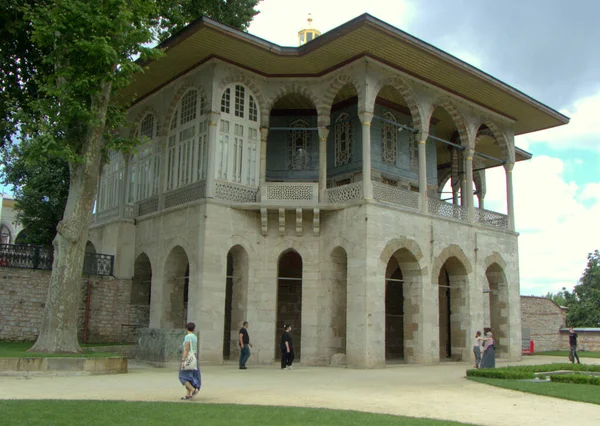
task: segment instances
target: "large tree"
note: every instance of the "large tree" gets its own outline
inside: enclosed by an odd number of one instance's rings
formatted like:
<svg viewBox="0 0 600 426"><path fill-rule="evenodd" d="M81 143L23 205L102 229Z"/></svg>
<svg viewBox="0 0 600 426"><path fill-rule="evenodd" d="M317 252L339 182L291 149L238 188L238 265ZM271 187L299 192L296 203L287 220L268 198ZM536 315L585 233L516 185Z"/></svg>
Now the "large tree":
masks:
<svg viewBox="0 0 600 426"><path fill-rule="evenodd" d="M596 250L588 255L588 263L579 281L579 284L574 287L573 292L563 291L566 300L566 304L568 308L567 317L567 325L575 327L600 327L600 251Z"/></svg>
<svg viewBox="0 0 600 426"><path fill-rule="evenodd" d="M115 103L113 95L128 84L135 73L143 71L134 58L145 60L157 57L161 52L147 47L154 39L164 39L201 15L213 16L225 23L244 29L256 13L257 0L1 0L0 58L2 62L0 100L2 126L0 130L3 144L12 144L16 138L27 141L30 156L41 158L50 155L67 161L69 168L69 189L65 209L54 240L54 262L40 334L32 350L36 352L76 353L81 351L77 339L77 316L80 282L87 231L89 225L102 163L108 149L127 150L136 142L118 137L117 131L124 123L124 113L127 105Z"/></svg>

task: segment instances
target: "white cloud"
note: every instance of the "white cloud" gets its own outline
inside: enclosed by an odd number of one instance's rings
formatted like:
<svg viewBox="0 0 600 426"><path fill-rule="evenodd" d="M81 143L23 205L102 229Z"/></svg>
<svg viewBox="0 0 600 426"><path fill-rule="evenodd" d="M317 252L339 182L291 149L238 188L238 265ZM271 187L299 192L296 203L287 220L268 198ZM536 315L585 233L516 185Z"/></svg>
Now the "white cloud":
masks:
<svg viewBox="0 0 600 426"><path fill-rule="evenodd" d="M526 149L532 144L541 143L545 143L551 148L561 150L578 149L589 150L600 152L600 120L598 116L598 111L600 111L600 92L578 100L569 108L559 111L571 118L569 125L550 129L518 137L516 140L517 145Z"/></svg>
<svg viewBox="0 0 600 426"><path fill-rule="evenodd" d="M250 33L277 44L285 46L297 46L297 32L306 26L308 13L312 13L313 21L313 27L324 33L366 12L401 29L406 27L414 15L413 11L409 3L404 0L395 0L392 8L390 2L385 0L371 0L367 4L360 2L351 2L343 0L306 0L302 1L282 0L264 0L257 6L261 13L255 17L249 28Z"/></svg>
<svg viewBox="0 0 600 426"><path fill-rule="evenodd" d="M600 215L600 181L586 184L580 187L573 182L567 182L564 177L565 165L562 159L545 156L538 156L527 162L517 163L514 170L515 216L517 231L520 232L519 247L521 294L543 295L549 291L556 292L564 287L571 289L577 282L586 265L588 253L600 247L600 227L595 226ZM495 168L487 172L487 183L486 208L498 211L505 211L505 174L503 168Z"/></svg>

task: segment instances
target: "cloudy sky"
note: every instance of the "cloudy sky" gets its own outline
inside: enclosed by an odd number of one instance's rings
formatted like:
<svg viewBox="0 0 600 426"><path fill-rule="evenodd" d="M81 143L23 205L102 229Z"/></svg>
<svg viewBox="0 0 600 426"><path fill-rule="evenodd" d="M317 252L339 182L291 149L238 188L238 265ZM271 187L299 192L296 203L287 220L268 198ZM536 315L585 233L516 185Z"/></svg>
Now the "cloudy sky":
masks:
<svg viewBox="0 0 600 426"><path fill-rule="evenodd" d="M486 0L371 0L364 2L341 0L263 0L258 7L261 11L250 27L249 32L281 45L297 46L297 31L304 26L308 13L312 13L314 27L326 32L365 12L414 35L500 79L571 118L571 124L555 129L518 137L516 144L534 154L533 160L516 164L514 174L517 229L520 233L520 257L521 293L525 295L541 295L575 285L585 267L587 253L600 248L600 81L600 26L597 22L600 14L600 2L593 0L579 0L572 2L561 0L506 0L502 2ZM488 190L485 208L505 212L505 187L503 170L492 169L488 174Z"/></svg>

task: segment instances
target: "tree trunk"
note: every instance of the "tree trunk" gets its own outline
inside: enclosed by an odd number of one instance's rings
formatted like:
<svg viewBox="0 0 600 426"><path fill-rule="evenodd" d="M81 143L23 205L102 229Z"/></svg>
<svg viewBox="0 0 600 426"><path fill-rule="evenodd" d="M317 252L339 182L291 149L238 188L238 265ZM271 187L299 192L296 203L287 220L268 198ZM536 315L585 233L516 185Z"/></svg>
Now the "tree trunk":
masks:
<svg viewBox="0 0 600 426"><path fill-rule="evenodd" d="M81 149L82 162L70 162L70 183L68 197L63 218L57 228L57 234L54 240L54 259L42 324L37 341L29 352L56 353L80 353L81 349L77 340L79 303L81 294L81 282L85 248L99 177L107 109L110 97L111 83L107 81L102 88L102 93L93 100L91 107L97 119L89 128Z"/></svg>

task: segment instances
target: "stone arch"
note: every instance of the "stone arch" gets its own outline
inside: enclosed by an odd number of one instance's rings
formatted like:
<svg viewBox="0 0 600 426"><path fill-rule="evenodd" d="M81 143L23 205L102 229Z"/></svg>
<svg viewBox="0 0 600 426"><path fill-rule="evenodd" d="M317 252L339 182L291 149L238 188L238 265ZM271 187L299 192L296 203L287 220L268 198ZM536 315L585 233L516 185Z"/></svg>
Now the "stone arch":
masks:
<svg viewBox="0 0 600 426"><path fill-rule="evenodd" d="M232 74L222 79L219 83L217 90L217 95L216 101L220 102L222 94L226 87L232 84L242 84L248 88L253 96L258 105L260 112L260 124L263 128L268 121L270 108L267 107L267 103L265 97L259 87L253 79L246 75L241 73ZM265 117L266 113L266 121L264 121Z"/></svg>
<svg viewBox="0 0 600 426"><path fill-rule="evenodd" d="M319 121L326 117L328 118L330 112L324 102L319 99L307 86L297 83L293 83L288 85L280 87L277 91L274 96L270 98L267 104L267 108L263 111L267 116L267 121L273 107L277 101L289 94L298 94L303 96L308 99L313 103L314 107L317 112ZM323 123L319 123L320 127Z"/></svg>
<svg viewBox="0 0 600 426"><path fill-rule="evenodd" d="M385 271L385 298L384 302L385 310L385 356L386 360L402 359L406 362L411 363L417 362L423 357L420 352L422 335L419 331L421 320L421 311L424 303L422 294L423 284L423 278L428 270L421 265L423 254L418 244L414 240L404 237L390 240L380 255L380 268Z"/></svg>
<svg viewBox="0 0 600 426"><path fill-rule="evenodd" d="M12 244L13 242L13 237L12 239L13 232L9 224L5 223L0 223L0 244Z"/></svg>
<svg viewBox="0 0 600 426"><path fill-rule="evenodd" d="M423 120L423 114L419 106L418 98L409 83L408 83L402 78L398 76L393 76L380 79L377 83L373 91L373 99L369 101L369 105L366 107L373 110L376 99L382 88L388 85L394 88L399 92L406 103L411 113L413 126L416 130L423 131L428 130L428 123Z"/></svg>
<svg viewBox="0 0 600 426"><path fill-rule="evenodd" d="M17 234L14 240L14 243L17 244L27 244L28 238L28 233L27 229L21 229Z"/></svg>
<svg viewBox="0 0 600 426"><path fill-rule="evenodd" d="M475 140L475 148L481 137L486 136L493 138L496 142L501 152L501 159L511 162L514 162L514 153L512 156L509 142L505 134L502 130L499 125L490 119L485 119L476 127L477 129ZM480 128L485 125L488 130Z"/></svg>
<svg viewBox="0 0 600 426"><path fill-rule="evenodd" d="M175 245L170 251L165 261L163 270L164 280L164 285L162 297L162 307L163 311L161 328L182 328L185 324L187 320L187 306L189 286L190 268L189 256L186 250L181 245Z"/></svg>
<svg viewBox="0 0 600 426"><path fill-rule="evenodd" d="M338 93L345 85L350 84L353 86L357 93L358 99L358 103L359 107L365 104L365 95L363 86L358 83L351 75L344 73L340 73L334 77L324 95L322 103L325 108L330 111L333 105L333 101Z"/></svg>
<svg viewBox="0 0 600 426"><path fill-rule="evenodd" d="M157 132L157 136L164 137L168 135L173 114L182 98L188 90L193 89L198 90L205 103L206 108L206 112L210 112L211 99L206 96L206 91L202 85L186 82L180 86L173 96L168 108L165 112L164 116Z"/></svg>
<svg viewBox="0 0 600 426"><path fill-rule="evenodd" d="M354 252L356 248L355 244L354 244L349 240L345 238L340 236L336 236L329 241L325 249L325 253L330 253L338 246L342 248L350 257L354 256Z"/></svg>
<svg viewBox="0 0 600 426"><path fill-rule="evenodd" d="M308 249L301 241L292 238L283 240L276 245L275 250L281 254L278 257L277 261L279 261L280 256L286 252L292 250L298 253L302 258L304 264L314 263L318 261L317 257L317 253Z"/></svg>
<svg viewBox="0 0 600 426"><path fill-rule="evenodd" d="M305 261L301 254L293 248L289 248L282 251L278 257L277 262L277 289L275 347L275 358L279 352L279 342L280 334L284 324L292 324L294 329L294 351L298 359L301 355L302 329L302 310L303 288L304 269Z"/></svg>
<svg viewBox="0 0 600 426"><path fill-rule="evenodd" d="M249 264L249 257L248 252L245 247L239 244L235 244L230 247L227 253L225 298L224 319L223 354L223 359L236 359L239 352L237 351L239 340L237 331L239 330L247 316L248 308Z"/></svg>
<svg viewBox="0 0 600 426"><path fill-rule="evenodd" d="M380 261L386 266L394 254L404 249L409 254L412 256L413 260L409 260L417 263L419 269L414 271L417 275L422 275L426 273L426 268L422 267L421 262L424 256L417 242L412 239L405 237L398 238L394 238L387 243L380 256Z"/></svg>
<svg viewBox="0 0 600 426"><path fill-rule="evenodd" d="M462 113L454 100L447 96L443 96L436 99L433 103L429 111L429 115L427 118L427 123L430 123L431 119L436 108L439 107L443 108L451 117L457 129L462 146L467 147L471 144L471 140L468 125Z"/></svg>
<svg viewBox="0 0 600 426"><path fill-rule="evenodd" d="M470 327L469 288L469 281L468 276L472 271L472 267L461 248L456 245L450 245L437 256L432 267L432 281L438 288L438 321L440 358L449 358L459 361L468 359L470 355L469 346L469 341L467 333Z"/></svg>
<svg viewBox="0 0 600 426"><path fill-rule="evenodd" d="M144 326L148 326L150 319L150 313L152 286L152 264L150 258L145 252L141 252L136 258L134 265L134 273L132 280L130 300L132 317L135 318L134 324L139 324Z"/></svg>
<svg viewBox="0 0 600 426"><path fill-rule="evenodd" d="M497 252L494 252L484 260L486 282L488 289L484 288L484 328L491 328L495 339L495 347L498 356L503 357L509 355L509 339L510 333L508 284L505 273L506 267L506 263L503 259Z"/></svg>

